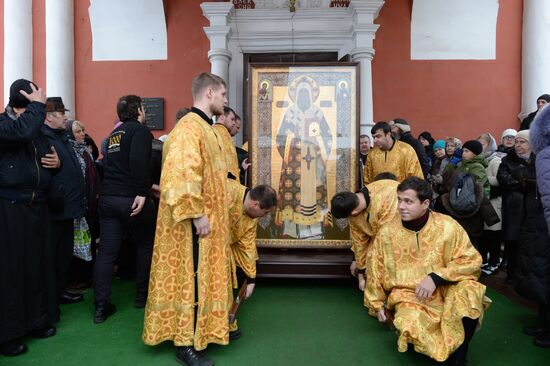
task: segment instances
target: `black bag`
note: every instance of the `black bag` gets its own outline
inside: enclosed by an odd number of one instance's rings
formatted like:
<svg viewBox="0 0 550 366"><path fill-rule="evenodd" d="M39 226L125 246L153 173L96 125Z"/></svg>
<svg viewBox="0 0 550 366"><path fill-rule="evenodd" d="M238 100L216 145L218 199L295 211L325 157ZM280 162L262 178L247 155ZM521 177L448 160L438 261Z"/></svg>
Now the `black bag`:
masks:
<svg viewBox="0 0 550 366"><path fill-rule="evenodd" d="M470 174L461 173L455 177L452 187L449 193L449 203L453 210L462 215L470 215L475 213L479 207L476 195L476 177Z"/></svg>

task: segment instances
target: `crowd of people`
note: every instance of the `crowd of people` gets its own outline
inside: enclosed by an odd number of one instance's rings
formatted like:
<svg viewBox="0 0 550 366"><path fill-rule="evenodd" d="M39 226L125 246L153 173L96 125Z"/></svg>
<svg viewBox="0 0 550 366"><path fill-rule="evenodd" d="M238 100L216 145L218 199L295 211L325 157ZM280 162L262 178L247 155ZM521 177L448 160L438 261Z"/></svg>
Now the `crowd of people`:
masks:
<svg viewBox="0 0 550 366"><path fill-rule="evenodd" d="M238 277L246 278L244 297L251 297L255 285L257 252L255 245L257 219L268 214L277 204L277 192L267 184L249 188L245 186L249 163L246 149L235 147L232 139L240 130L241 118L227 104L225 81L211 73L201 73L192 80L193 107L178 111L175 128L157 141L148 130L142 98L133 94L119 98L116 108L118 118L109 136L100 144L102 154L81 121L68 119L62 97L48 97L35 83L20 78L11 85L9 103L0 119L0 235L0 290L5 295L0 303L0 353L9 357L25 353L24 337L46 338L54 335L62 315L60 305L83 302L83 293L69 291L74 279L93 284L94 304L93 323L103 323L117 311L110 294L113 272L125 266L119 255L128 240L135 245L135 308L145 308L143 342L151 346L170 340L176 348L176 360L187 365L214 365L202 351L211 343L226 344L242 335L232 312L233 289L238 287ZM403 118L374 124L369 135L360 135L358 161L360 192L340 192L332 198L331 211L335 218L349 217L354 258L351 268L371 315L397 329L399 351L404 352L410 346L436 360L464 365L469 343L490 303L478 278L506 269L506 281L523 296L539 304L538 323L523 328L537 346L550 348L550 107L550 95L544 94L537 100L537 109L522 122L522 130L504 129L499 142L488 131L464 143L457 136L436 140L428 130L414 138L411 125Z"/></svg>

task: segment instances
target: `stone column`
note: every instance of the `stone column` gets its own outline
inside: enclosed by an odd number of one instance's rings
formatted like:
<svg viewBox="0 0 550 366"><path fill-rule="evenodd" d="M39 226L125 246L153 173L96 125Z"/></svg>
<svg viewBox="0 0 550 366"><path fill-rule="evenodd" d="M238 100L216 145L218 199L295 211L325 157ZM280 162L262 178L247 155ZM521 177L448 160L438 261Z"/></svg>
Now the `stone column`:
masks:
<svg viewBox="0 0 550 366"><path fill-rule="evenodd" d="M228 22L230 13L233 7L232 2L212 2L208 3L202 3L201 7L203 11L203 15L210 21L210 27L204 27L204 31L210 41L210 49L208 53L208 57L211 64L211 72L223 78L228 86L231 81L229 73L229 65L232 57L232 53L228 48L228 38L230 35L230 27Z"/></svg>
<svg viewBox="0 0 550 366"><path fill-rule="evenodd" d="M46 0L45 4L46 16L46 84L48 96L58 96L62 97L66 108L70 110L69 114L75 116L75 84L74 61L74 15L73 0Z"/></svg>
<svg viewBox="0 0 550 366"><path fill-rule="evenodd" d="M547 49L550 42L550 27L547 22L550 17L550 1L544 0L529 0L523 2L523 24L522 47L522 95L520 119L524 118L528 114L536 109L536 98L543 94L550 93L550 55Z"/></svg>
<svg viewBox="0 0 550 366"><path fill-rule="evenodd" d="M9 98L9 89L12 83L17 79L24 78L29 80L33 80L33 44L32 13L32 0L4 0L4 71L4 106L7 105Z"/></svg>
<svg viewBox="0 0 550 366"><path fill-rule="evenodd" d="M373 117L372 68L371 63L375 53L373 46L374 37L379 25L373 23L385 2L378 0L353 0L350 4L350 10L352 13L353 22L352 29L352 42L353 46L350 52L351 59L360 63L360 134L370 134L370 128L374 124Z"/></svg>

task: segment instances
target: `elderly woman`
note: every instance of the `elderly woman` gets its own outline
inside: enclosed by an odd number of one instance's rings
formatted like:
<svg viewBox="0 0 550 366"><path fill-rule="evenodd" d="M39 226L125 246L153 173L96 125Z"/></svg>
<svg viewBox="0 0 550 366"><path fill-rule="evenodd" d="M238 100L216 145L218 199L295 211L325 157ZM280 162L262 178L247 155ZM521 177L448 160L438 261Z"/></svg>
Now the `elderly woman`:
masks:
<svg viewBox="0 0 550 366"><path fill-rule="evenodd" d="M86 212L85 216L92 238L93 245L99 233L99 229L97 211L97 207L99 188L99 176L97 173L94 160L87 146L85 128L84 124L80 121L67 121L66 126L70 139L72 145L78 159L85 181L86 186L85 190L86 194Z"/></svg>

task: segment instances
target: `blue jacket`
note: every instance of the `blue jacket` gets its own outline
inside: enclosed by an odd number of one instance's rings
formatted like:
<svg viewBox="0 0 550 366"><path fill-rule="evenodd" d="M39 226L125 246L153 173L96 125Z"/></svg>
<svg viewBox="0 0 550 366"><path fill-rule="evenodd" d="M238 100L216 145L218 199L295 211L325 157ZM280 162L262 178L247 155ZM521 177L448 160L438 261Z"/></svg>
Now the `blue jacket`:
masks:
<svg viewBox="0 0 550 366"><path fill-rule="evenodd" d="M69 142L69 138L65 129L53 129L43 123L42 132L56 151L61 162L61 166L58 172L53 176L51 185L49 191L50 208L52 215L52 220L64 220L78 218L84 216L85 210L85 181L75 152Z"/></svg>
<svg viewBox="0 0 550 366"><path fill-rule="evenodd" d="M14 202L19 202L31 205L38 203L46 202L46 194L51 178L51 170L43 168L40 159L49 151L48 140L42 135L41 130L46 115L44 103L32 102L27 106L26 111L17 118L9 106L0 116L0 198Z"/></svg>

